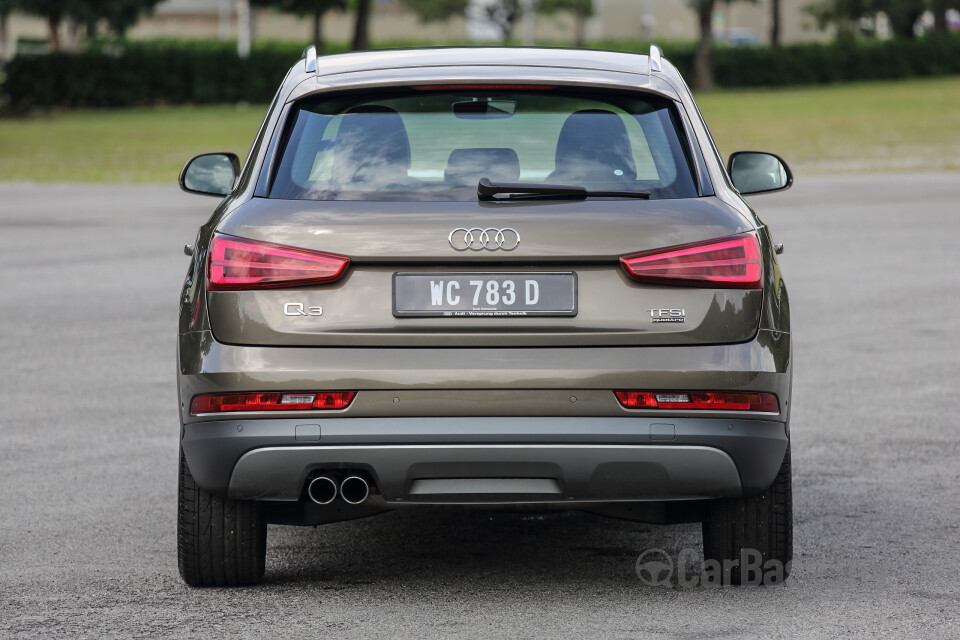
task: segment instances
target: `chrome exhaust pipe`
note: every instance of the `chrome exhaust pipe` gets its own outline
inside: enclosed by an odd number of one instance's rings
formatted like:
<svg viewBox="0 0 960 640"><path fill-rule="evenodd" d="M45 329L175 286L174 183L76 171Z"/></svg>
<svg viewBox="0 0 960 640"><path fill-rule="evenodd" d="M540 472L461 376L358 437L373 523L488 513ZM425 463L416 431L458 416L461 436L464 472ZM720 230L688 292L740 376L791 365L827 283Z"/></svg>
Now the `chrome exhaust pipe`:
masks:
<svg viewBox="0 0 960 640"><path fill-rule="evenodd" d="M349 476L343 480L340 486L340 494L345 502L349 504L356 505L365 501L368 497L370 493L370 488L367 480L359 476Z"/></svg>
<svg viewBox="0 0 960 640"><path fill-rule="evenodd" d="M310 482L307 489L307 495L313 502L319 505L327 505L334 501L337 495L337 484L333 479L327 476L319 476Z"/></svg>

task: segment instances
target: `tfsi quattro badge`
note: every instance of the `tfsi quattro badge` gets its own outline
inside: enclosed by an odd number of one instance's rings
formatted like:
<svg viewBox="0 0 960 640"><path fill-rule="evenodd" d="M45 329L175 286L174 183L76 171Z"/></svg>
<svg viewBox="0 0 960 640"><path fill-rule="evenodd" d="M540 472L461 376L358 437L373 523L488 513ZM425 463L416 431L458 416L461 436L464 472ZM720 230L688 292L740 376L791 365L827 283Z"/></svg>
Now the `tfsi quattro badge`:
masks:
<svg viewBox="0 0 960 640"><path fill-rule="evenodd" d="M679 308L681 309L647 309L650 313L652 323L683 323L685 320L685 309Z"/></svg>

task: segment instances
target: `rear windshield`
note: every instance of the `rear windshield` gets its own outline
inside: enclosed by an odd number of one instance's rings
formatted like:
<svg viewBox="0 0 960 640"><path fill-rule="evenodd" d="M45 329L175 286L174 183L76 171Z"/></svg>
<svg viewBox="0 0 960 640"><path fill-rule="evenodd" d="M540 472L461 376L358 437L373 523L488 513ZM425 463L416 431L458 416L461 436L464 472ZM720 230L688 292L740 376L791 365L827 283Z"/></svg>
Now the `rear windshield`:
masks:
<svg viewBox="0 0 960 640"><path fill-rule="evenodd" d="M294 107L280 146L280 160L268 193L271 198L322 200L477 200L477 184L482 177L497 183L518 182L583 186L591 190L649 192L652 198L684 198L697 196L678 118L669 100L639 92L614 93L556 88L416 88L368 93L337 93L302 100Z"/></svg>

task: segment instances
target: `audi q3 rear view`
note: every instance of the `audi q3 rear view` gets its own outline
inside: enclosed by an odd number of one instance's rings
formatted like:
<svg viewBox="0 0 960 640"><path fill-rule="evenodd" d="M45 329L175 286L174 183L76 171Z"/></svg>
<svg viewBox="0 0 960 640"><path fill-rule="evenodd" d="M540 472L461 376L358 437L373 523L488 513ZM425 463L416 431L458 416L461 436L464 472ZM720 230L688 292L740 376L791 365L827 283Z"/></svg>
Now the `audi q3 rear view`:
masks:
<svg viewBox="0 0 960 640"><path fill-rule="evenodd" d="M180 575L191 585L256 584L264 575L268 524L316 525L425 505L476 508L578 509L649 522L702 522L704 557L728 565L732 582L742 581L735 562L748 550L789 570L792 552L789 426L791 377L790 307L769 231L740 196L788 188L793 178L781 158L757 151L734 154L725 168L683 78L654 46L649 56L610 52L527 48L452 48L334 55L318 59L311 48L287 74L241 167L236 155L215 152L191 159L179 178L184 190L223 198L196 238L180 304L178 372L181 422L178 541Z"/></svg>

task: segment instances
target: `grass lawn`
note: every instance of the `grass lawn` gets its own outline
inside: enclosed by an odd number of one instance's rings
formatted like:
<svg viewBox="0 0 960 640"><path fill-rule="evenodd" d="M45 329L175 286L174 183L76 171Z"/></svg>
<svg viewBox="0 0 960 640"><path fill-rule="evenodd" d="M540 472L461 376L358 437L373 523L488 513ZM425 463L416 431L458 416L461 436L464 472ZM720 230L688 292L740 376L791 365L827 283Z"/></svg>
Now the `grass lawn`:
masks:
<svg viewBox="0 0 960 640"><path fill-rule="evenodd" d="M726 155L738 149L758 149L779 153L795 168L807 173L819 173L909 170L960 170L960 77L942 78L796 89L719 92L698 97L698 102L721 152Z"/></svg>
<svg viewBox="0 0 960 640"><path fill-rule="evenodd" d="M185 161L193 155L208 151L234 151L244 159L266 110L266 105L247 106L161 107L112 110L66 110L33 117L0 119L0 180L123 182L166 182L174 184Z"/></svg>
<svg viewBox="0 0 960 640"><path fill-rule="evenodd" d="M718 92L697 97L723 154L739 149L759 149L780 153L800 173L911 170L960 170L960 77L794 89ZM0 180L135 182L174 182L185 159L204 151L229 150L246 155L266 107L252 106L172 107L93 111L59 111L35 117L0 119Z"/></svg>

